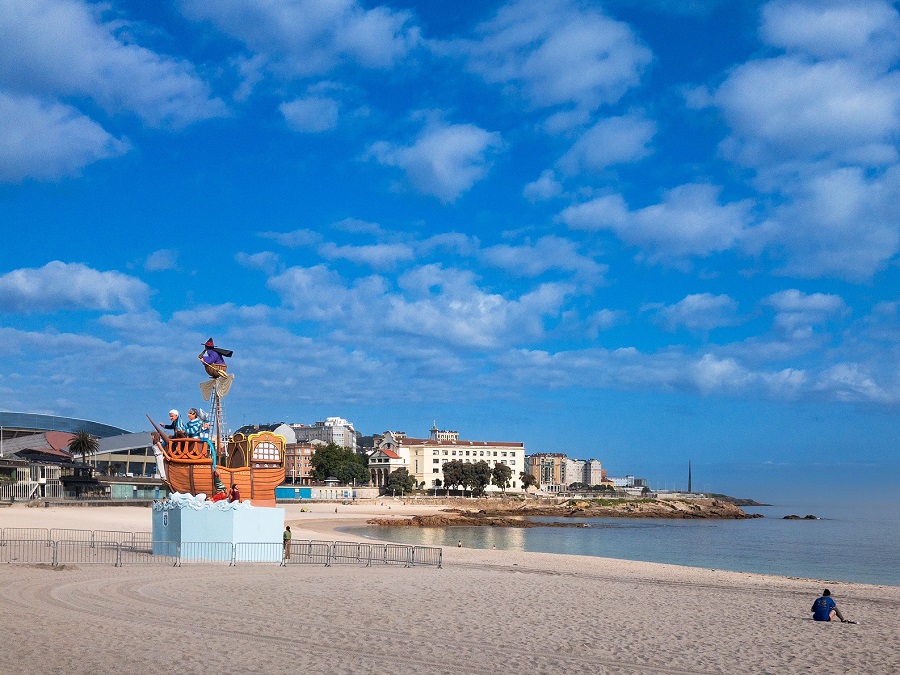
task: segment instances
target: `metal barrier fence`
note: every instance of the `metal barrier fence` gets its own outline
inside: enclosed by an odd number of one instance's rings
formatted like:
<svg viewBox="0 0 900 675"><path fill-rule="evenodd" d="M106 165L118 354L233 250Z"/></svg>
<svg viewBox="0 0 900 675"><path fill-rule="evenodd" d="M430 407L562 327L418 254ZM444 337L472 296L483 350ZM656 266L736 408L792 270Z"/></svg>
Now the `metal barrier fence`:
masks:
<svg viewBox="0 0 900 675"><path fill-rule="evenodd" d="M242 563L308 564L330 566L334 564L401 564L407 567L418 565L442 566L442 549L433 547L307 540L292 541L286 552L281 542L185 542L153 541L150 532L90 531L86 530L29 528L0 528L0 564L102 564L118 566L129 564L165 564L177 566L187 563L236 565Z"/></svg>
<svg viewBox="0 0 900 675"><path fill-rule="evenodd" d="M51 540L50 530L46 528L2 528L0 531L0 541L9 539L12 540Z"/></svg>
<svg viewBox="0 0 900 675"><path fill-rule="evenodd" d="M13 564L55 564L56 556L56 548L50 540L43 539L21 540L5 539L0 542L0 563Z"/></svg>

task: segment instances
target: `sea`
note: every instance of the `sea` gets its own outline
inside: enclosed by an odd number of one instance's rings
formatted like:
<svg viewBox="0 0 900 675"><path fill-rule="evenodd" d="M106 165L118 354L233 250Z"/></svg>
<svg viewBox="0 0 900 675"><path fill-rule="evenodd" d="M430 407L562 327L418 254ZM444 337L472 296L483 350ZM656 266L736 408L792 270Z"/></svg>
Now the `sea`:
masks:
<svg viewBox="0 0 900 675"><path fill-rule="evenodd" d="M900 586L900 509L897 505L845 504L811 506L785 506L742 507L749 513L760 513L765 517L745 520L693 520L588 518L578 519L546 517L533 520L584 523L590 527L578 528L537 527L533 528L453 527L444 528L374 527L345 528L346 532L368 537L424 546L454 547L460 540L465 547L595 556L824 580ZM815 515L815 520L784 520L785 515L808 516Z"/></svg>

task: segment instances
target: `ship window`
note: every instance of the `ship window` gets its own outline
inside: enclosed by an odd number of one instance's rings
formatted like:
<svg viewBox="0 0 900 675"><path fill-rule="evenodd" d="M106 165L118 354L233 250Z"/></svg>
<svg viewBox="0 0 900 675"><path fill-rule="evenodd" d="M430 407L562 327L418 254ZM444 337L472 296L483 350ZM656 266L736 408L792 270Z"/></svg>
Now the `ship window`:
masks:
<svg viewBox="0 0 900 675"><path fill-rule="evenodd" d="M263 441L255 445L253 451L253 461L279 461L280 457L279 448L275 443Z"/></svg>

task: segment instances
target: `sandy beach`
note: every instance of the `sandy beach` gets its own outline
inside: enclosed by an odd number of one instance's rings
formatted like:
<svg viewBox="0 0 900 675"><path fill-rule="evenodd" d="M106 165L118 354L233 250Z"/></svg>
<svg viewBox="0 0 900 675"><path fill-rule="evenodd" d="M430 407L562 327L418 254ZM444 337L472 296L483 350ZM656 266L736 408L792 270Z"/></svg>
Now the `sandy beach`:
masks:
<svg viewBox="0 0 900 675"><path fill-rule="evenodd" d="M592 557L455 548L444 549L444 567L280 566L270 564L155 566L0 566L0 662L9 673L348 673L804 673L890 673L900 671L900 656L896 648L900 588L719 571ZM18 506L0 509L0 526L150 531L152 515L147 507L29 508ZM384 505L314 505L304 514L296 504L285 508L295 539L355 540L335 528L362 524L367 517L431 513L429 506ZM827 585L844 613L860 625L813 623L809 607Z"/></svg>

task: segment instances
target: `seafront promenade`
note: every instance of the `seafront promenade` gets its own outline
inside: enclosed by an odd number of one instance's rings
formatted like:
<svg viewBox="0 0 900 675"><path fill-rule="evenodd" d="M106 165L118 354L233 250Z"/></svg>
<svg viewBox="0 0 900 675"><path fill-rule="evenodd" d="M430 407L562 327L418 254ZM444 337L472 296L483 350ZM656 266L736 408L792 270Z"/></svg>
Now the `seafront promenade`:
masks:
<svg viewBox="0 0 900 675"><path fill-rule="evenodd" d="M601 558L456 548L444 549L443 567L299 566L287 569L276 565L226 566L0 566L0 632L0 663L15 663L18 674L145 672L162 668L178 672L355 673L687 673L898 672L900 659L894 647L900 588L728 572ZM27 508L18 505L0 510L0 527L41 527L144 531L150 529L150 508ZM434 513L434 507L362 505L313 505L309 513L289 504L286 519L297 539L353 540L336 528L365 524L366 518ZM809 606L827 584L846 615L860 621L860 625L820 624L810 620Z"/></svg>

